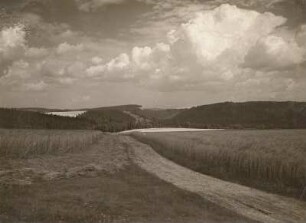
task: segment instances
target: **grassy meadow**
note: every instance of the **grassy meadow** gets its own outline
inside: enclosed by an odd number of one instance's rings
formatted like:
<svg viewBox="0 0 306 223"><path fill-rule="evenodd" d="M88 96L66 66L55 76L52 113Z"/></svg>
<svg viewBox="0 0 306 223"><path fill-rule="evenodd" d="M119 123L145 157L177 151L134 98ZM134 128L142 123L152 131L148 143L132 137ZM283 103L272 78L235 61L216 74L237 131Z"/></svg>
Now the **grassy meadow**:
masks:
<svg viewBox="0 0 306 223"><path fill-rule="evenodd" d="M305 195L303 196L303 191L306 186L306 130L227 130L223 131L185 132L159 133L134 133L134 137L143 142L152 146L160 154L171 160L196 171L223 179L272 192L292 196L297 198L306 199Z"/></svg>
<svg viewBox="0 0 306 223"><path fill-rule="evenodd" d="M96 143L102 137L103 133L99 131L73 130L35 130L9 129L0 129L0 157L13 158L27 158L36 156L41 155L50 155L68 153L74 151L79 151L87 149L91 145Z"/></svg>

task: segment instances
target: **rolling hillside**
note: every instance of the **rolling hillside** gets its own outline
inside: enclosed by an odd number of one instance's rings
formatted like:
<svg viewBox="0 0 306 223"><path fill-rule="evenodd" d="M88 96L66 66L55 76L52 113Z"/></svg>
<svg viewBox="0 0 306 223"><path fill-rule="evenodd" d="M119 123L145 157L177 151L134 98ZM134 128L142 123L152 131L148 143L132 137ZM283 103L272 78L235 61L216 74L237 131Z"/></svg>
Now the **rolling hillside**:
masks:
<svg viewBox="0 0 306 223"><path fill-rule="evenodd" d="M226 102L217 104L205 105L191 108L180 113L171 119L167 120L166 124L178 126L202 128L256 128L260 129L279 128L306 128L306 103L302 102L250 102L240 103Z"/></svg>
<svg viewBox="0 0 306 223"><path fill-rule="evenodd" d="M165 120L170 119L174 117L183 111L187 110L185 109L143 109L138 111L139 114L149 119L156 120Z"/></svg>
<svg viewBox="0 0 306 223"><path fill-rule="evenodd" d="M120 110L116 109L108 109L104 109L90 110L79 116L80 118L91 121L94 125L94 129L101 130L107 132L114 132L121 131L134 128L133 127L135 122L134 118Z"/></svg>
<svg viewBox="0 0 306 223"><path fill-rule="evenodd" d="M31 129L92 129L94 125L90 121L80 118L73 118L48 115L38 112L26 111L14 109L8 109L0 108L0 128L8 128Z"/></svg>
<svg viewBox="0 0 306 223"><path fill-rule="evenodd" d="M53 112L62 112L62 113L75 111L74 110L64 109L33 108L24 108L12 109L0 108L0 128L14 128L37 129L94 129L109 132L114 132L134 128L136 123L134 118L125 112L128 111L133 113L141 107L137 105L124 105L120 106L92 108L81 109L87 112L77 117L78 118L65 117L57 115L51 115L46 113Z"/></svg>
<svg viewBox="0 0 306 223"><path fill-rule="evenodd" d="M268 129L283 128L287 129L300 128L306 128L306 102L247 102L241 103L225 102L216 104L204 105L195 107L188 109L142 109L140 105L124 105L107 107L89 108L82 108L77 110L87 111L76 118L61 117L43 114L51 111L72 111L74 110L46 109L44 108L0 109L0 128L35 128L58 129L95 129L110 132L116 132L130 129L154 127L180 127L203 128L247 129Z"/></svg>

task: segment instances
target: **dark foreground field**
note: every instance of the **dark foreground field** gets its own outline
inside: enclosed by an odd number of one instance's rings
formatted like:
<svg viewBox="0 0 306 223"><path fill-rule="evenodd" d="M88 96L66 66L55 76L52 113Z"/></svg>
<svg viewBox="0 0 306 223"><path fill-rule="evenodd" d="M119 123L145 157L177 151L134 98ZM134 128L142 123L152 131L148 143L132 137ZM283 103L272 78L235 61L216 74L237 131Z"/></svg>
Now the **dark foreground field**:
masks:
<svg viewBox="0 0 306 223"><path fill-rule="evenodd" d="M2 137L0 165L0 222L23 222L47 223L86 222L150 222L154 223L171 222L188 222L192 223L201 222L253 222L230 211L213 204L197 195L184 191L149 174L132 163L129 153L129 148L122 136L90 132L86 132L86 138L79 138L80 131L59 132L55 131L18 131L4 132L7 130L1 130ZM17 135L20 140L15 144L9 140L8 134ZM75 140L75 150L67 144L72 143L71 139ZM45 147L35 147L38 142ZM22 138L20 134L25 134L29 136ZM9 148L15 148L13 153Z"/></svg>
<svg viewBox="0 0 306 223"><path fill-rule="evenodd" d="M138 133L134 134L135 138L153 147L161 155L179 164L201 173L206 174L226 180L261 189L270 192L290 196L299 199L306 199L306 130L226 130L224 131L184 132L154 133Z"/></svg>
<svg viewBox="0 0 306 223"><path fill-rule="evenodd" d="M213 222L251 222L233 213L204 200L197 196L179 189L152 176L134 166L129 166L128 168L115 174L100 174L94 177L75 177L71 179L63 179L53 182L37 182L30 186L20 186L15 185L7 186L1 186L0 193L1 204L0 205L0 222L69 222L73 223L80 222L140 222L183 222Z"/></svg>

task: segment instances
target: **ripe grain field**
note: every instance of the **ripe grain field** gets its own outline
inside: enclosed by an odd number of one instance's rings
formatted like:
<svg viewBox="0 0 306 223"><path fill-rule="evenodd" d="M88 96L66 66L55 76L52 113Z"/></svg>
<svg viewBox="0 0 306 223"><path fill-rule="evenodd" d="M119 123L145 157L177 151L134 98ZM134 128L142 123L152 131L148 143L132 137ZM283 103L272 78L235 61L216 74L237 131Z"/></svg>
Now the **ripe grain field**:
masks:
<svg viewBox="0 0 306 223"><path fill-rule="evenodd" d="M306 130L226 130L223 131L185 132L155 133L134 133L133 136L142 142L152 146L159 153L165 157L179 164L201 173L264 190L301 199L306 199L305 189L306 185Z"/></svg>
<svg viewBox="0 0 306 223"><path fill-rule="evenodd" d="M13 129L9 130L5 129L0 129L0 156L3 157L27 158L40 155L53 154L59 154L68 153L73 151L77 151L84 150L89 146L97 142L102 135L102 133L98 131L89 131L77 130L73 131L57 130L19 130Z"/></svg>

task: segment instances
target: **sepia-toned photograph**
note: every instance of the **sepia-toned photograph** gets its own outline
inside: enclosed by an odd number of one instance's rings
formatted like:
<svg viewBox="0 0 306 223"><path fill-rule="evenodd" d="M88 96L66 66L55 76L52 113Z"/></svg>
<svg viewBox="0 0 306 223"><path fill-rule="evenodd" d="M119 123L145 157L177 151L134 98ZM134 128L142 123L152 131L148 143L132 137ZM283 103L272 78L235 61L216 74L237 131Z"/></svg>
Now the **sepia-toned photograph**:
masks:
<svg viewBox="0 0 306 223"><path fill-rule="evenodd" d="M306 0L0 0L0 223L306 223Z"/></svg>

